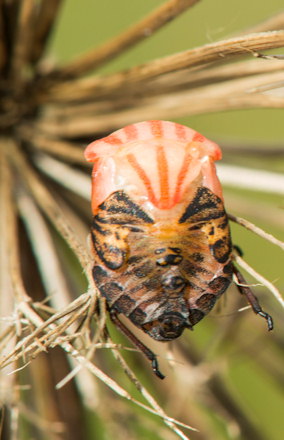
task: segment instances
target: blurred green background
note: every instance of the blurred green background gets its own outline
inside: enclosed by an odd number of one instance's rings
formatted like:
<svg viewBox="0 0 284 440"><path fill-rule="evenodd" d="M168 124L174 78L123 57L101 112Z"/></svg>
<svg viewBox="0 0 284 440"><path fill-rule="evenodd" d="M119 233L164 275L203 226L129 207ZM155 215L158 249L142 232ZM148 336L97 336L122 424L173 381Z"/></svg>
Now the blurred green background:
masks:
<svg viewBox="0 0 284 440"><path fill-rule="evenodd" d="M265 322L249 311L244 312L245 327L242 332L247 332L248 339L245 350L227 343L217 349L217 355L226 356L229 367L225 373L227 387L262 432L266 440L281 440L284 436L284 406L283 383L262 367L258 360L258 351L267 351L270 361L283 369L283 349L274 341L281 340L283 348L284 313L265 288L256 288L264 309L274 316L275 328L273 338L267 334ZM240 0L203 0L164 28L100 70L101 75L133 66L149 60L232 36L239 31L247 29L275 14L284 6L283 0L271 0L267 2ZM63 63L116 35L163 2L154 0L84 1L70 0L64 3L49 50L50 56L59 62ZM253 168L283 172L284 168L283 152L284 148L284 111L272 109L255 109L257 110L235 111L186 117L176 121L188 125L221 144L241 144L278 148L282 155L261 157L253 155L234 154L226 148L224 152L224 162ZM225 198L227 209L233 214L245 217L283 240L284 202L282 195L225 187ZM284 288L283 265L283 252L278 248L236 225L232 225L233 239L242 249L248 262L270 280L283 292ZM193 344L204 353L213 342L223 322L222 311L216 312L198 325L193 334L183 336L182 345ZM208 417L218 434L211 438L227 439L236 438L228 433L220 417L211 413ZM135 429L137 439L161 439L163 435L138 423ZM108 429L91 415L90 420L90 433L97 432L97 438L109 439ZM160 394L151 381L149 385L155 395ZM142 411L130 406L133 413ZM213 356L209 355L209 361L215 361ZM228 305L226 313L231 312ZM237 293L230 289L232 295Z"/></svg>

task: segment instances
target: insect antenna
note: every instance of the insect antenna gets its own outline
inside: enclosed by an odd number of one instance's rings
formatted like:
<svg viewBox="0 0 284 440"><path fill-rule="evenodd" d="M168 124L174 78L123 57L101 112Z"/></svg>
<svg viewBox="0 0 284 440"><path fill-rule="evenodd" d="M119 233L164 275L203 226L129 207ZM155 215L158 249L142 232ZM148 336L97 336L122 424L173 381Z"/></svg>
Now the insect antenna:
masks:
<svg viewBox="0 0 284 440"><path fill-rule="evenodd" d="M115 312L111 311L110 313L110 317L112 321L116 326L133 344L135 346L150 360L152 367L153 372L161 379L164 379L165 377L160 371L156 355L145 345L120 321Z"/></svg>
<svg viewBox="0 0 284 440"><path fill-rule="evenodd" d="M253 311L257 314L267 320L268 329L270 332L273 328L273 320L271 316L267 313L263 311L256 296L255 296L253 292L249 287L247 282L239 270L234 266L233 267L233 271L237 279L237 281L236 285L240 293L245 296Z"/></svg>

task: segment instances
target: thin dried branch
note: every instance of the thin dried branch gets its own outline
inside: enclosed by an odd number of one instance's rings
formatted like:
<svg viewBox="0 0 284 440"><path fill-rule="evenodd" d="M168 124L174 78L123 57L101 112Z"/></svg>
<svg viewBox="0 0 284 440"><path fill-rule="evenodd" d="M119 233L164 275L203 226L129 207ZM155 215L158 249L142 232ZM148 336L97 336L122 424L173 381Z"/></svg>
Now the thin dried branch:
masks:
<svg viewBox="0 0 284 440"><path fill-rule="evenodd" d="M133 372L129 367L122 356L117 351L112 349L114 356L118 361L129 378L138 390L148 402L164 420L167 425L181 438L184 440L189 440L187 436L175 426L175 419L169 419L166 414L150 393L146 389L138 380ZM198 431L196 429L185 424L180 424L179 421L178 425L194 431Z"/></svg>
<svg viewBox="0 0 284 440"><path fill-rule="evenodd" d="M242 226L260 236L266 240L278 246L282 249L284 250L284 242L281 241L272 235L272 234L268 233L262 229L250 222L240 217L238 217L228 213L228 218L238 224Z"/></svg>
<svg viewBox="0 0 284 440"><path fill-rule="evenodd" d="M5 65L7 61L7 49L5 44L4 25L4 20L3 11L1 8L1 1L0 3L0 72L1 72Z"/></svg>
<svg viewBox="0 0 284 440"><path fill-rule="evenodd" d="M63 277L62 271L49 230L40 212L31 198L21 189L17 194L19 210L22 218L27 230L41 275L45 288L47 296L50 296L51 302L55 308L59 309L69 304L71 299L64 276Z"/></svg>
<svg viewBox="0 0 284 440"><path fill-rule="evenodd" d="M36 62L40 59L43 54L49 36L52 30L55 23L55 20L62 2L62 0L41 0L38 13L34 31L33 44L31 54L31 61Z"/></svg>
<svg viewBox="0 0 284 440"><path fill-rule="evenodd" d="M28 59L31 48L33 33L35 19L35 15L34 0L27 0L20 3L20 8L18 22L16 39L14 44L12 61L11 68L11 75L14 80L17 79L14 85L19 93L23 77L22 76L22 70Z"/></svg>
<svg viewBox="0 0 284 440"><path fill-rule="evenodd" d="M47 136L54 136L56 135L69 138L83 136L93 136L97 133L108 132L128 124L149 119L165 119L211 112L221 111L244 108L271 107L276 108L284 108L284 98L277 97L264 94L250 93L250 90L261 85L268 84L284 79L284 72L274 72L261 75L250 76L246 78L233 80L218 84L197 88L187 91L182 91L171 94L167 94L150 98L141 98L127 108L108 112L107 114L89 115L82 117L70 117L65 120L61 120L60 124L52 118L43 117L36 126L37 129L46 132Z"/></svg>
<svg viewBox="0 0 284 440"><path fill-rule="evenodd" d="M59 106L51 105L45 116L62 121L69 117L73 117L79 114L90 115L106 113L115 110L119 111L125 107L134 106L139 102L150 96L151 97L168 93L178 92L184 89L187 91L201 86L212 85L219 82L243 78L255 75L279 71L283 71L284 63L278 60L274 60L268 63L266 60L252 60L205 69L198 69L194 71L187 69L170 73L143 83L143 96L141 96L141 89L134 85L124 90L119 90L112 94L111 97L96 102L94 96L93 102L82 103L77 102ZM20 132L30 131L26 128L21 130ZM32 136L30 134L26 137L24 133L25 139Z"/></svg>
<svg viewBox="0 0 284 440"><path fill-rule="evenodd" d="M21 151L17 147L15 143L11 142L8 150L9 156L13 164L17 167L18 173L24 177L24 180L28 185L31 192L37 201L38 204L52 222L58 231L64 238L74 252L83 268L87 268L89 264L89 258L86 251L78 240L76 235L71 228L67 220L64 216L61 210L48 190L30 166Z"/></svg>
<svg viewBox="0 0 284 440"><path fill-rule="evenodd" d="M238 255L235 255L235 262L245 270L269 290L280 304L283 308L284 306L284 300L281 295L279 291L273 284L260 274L256 271Z"/></svg>
<svg viewBox="0 0 284 440"><path fill-rule="evenodd" d="M17 228L17 218L12 191L13 186L12 184L13 174L8 161L7 160L5 169L3 169L4 184L3 188L4 194L4 208L3 215L5 216L7 244L7 249L9 249L8 256L9 272L14 291L14 299L19 302L24 301L29 301L29 297L26 295L21 275L19 252L19 248ZM3 140L3 143L2 147L4 152L7 145L7 140Z"/></svg>
<svg viewBox="0 0 284 440"><path fill-rule="evenodd" d="M38 97L41 102L73 102L76 100L89 100L94 94L96 97L103 96L121 88L127 88L129 84L136 83L155 78L163 74L191 67L199 66L222 60L227 61L236 56L242 55L246 55L261 51L284 46L284 31L273 31L269 32L259 33L242 36L209 44L193 49L152 61L125 71L102 77L97 76L90 78L71 81L57 85L51 86L47 93L40 93Z"/></svg>
<svg viewBox="0 0 284 440"><path fill-rule="evenodd" d="M220 179L225 185L259 191L272 193L279 194L284 194L284 177L282 174L273 172L242 167L231 165L222 164L218 164L217 166Z"/></svg>
<svg viewBox="0 0 284 440"><path fill-rule="evenodd" d="M112 59L118 56L127 49L133 46L144 39L152 35L167 23L175 18L190 7L196 4L200 0L169 0L157 8L146 17L117 36L98 47L72 61L67 65L50 73L57 78L63 79L82 75L93 69L97 68Z"/></svg>
<svg viewBox="0 0 284 440"><path fill-rule="evenodd" d="M17 131L19 136L25 144L26 143L34 149L46 152L58 157L67 162L73 163L86 164L86 161L83 155L83 151L81 147L72 142L64 141L57 138L48 137L28 126L20 126Z"/></svg>
<svg viewBox="0 0 284 440"><path fill-rule="evenodd" d="M152 409L133 398L127 391L122 388L114 381L108 376L89 361L76 350L69 344L65 343L61 344L62 348L79 362L82 366L86 368L99 379L103 382L116 393L122 397L133 402L134 403L147 411L160 417L166 422L173 423L191 430L195 430L195 429L176 420L164 414L162 414L155 409ZM184 435L180 438L186 440L189 438L182 433Z"/></svg>
<svg viewBox="0 0 284 440"><path fill-rule="evenodd" d="M41 154L35 157L35 162L38 168L42 170L46 174L53 179L58 182L63 186L89 201L90 199L91 188L90 177L81 171L75 170L60 161L54 159L46 155Z"/></svg>

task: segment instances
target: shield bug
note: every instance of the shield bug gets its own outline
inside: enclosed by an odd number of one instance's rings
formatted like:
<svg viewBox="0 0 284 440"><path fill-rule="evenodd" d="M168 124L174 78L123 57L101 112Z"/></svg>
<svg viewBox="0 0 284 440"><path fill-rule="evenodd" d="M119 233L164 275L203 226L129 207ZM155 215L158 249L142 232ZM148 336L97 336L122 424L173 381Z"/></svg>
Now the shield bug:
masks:
<svg viewBox="0 0 284 440"><path fill-rule="evenodd" d="M222 155L219 146L188 127L167 121L146 121L128 126L90 144L85 151L86 160L94 163L92 175L92 204L93 220L91 232L94 263L93 276L101 295L105 297L112 320L151 361L153 369L158 376L164 378L158 367L156 357L119 319L117 315L123 314L139 328L158 341L170 341L180 336L186 328L190 329L208 314L220 296L225 292L232 280L233 272L237 276L239 292L245 294L254 311L267 319L269 328L273 328L271 317L263 312L252 292L245 284L245 280L233 264L232 247L228 220L223 201L222 189L216 173L214 161L220 160Z"/></svg>

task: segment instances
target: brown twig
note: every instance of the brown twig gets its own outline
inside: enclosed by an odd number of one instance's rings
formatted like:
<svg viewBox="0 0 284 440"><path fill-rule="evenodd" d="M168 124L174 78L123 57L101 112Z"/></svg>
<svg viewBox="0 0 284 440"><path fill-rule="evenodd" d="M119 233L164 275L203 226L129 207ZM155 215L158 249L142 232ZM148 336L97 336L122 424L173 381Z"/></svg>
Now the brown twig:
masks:
<svg viewBox="0 0 284 440"><path fill-rule="evenodd" d="M74 252L81 264L83 268L87 268L89 263L89 258L87 253L78 240L76 235L72 230L68 222L68 219L65 218L61 210L48 190L35 173L30 166L21 152L14 143L10 143L9 148L9 155L12 162L17 168L20 175L23 175L24 179L27 183L31 192L36 199L38 204L43 210L47 216L53 223L59 232L64 238Z"/></svg>
<svg viewBox="0 0 284 440"><path fill-rule="evenodd" d="M204 113L244 108L258 108L263 107L284 108L284 98L272 96L265 94L247 93L253 88L265 84L270 84L283 78L283 72L274 72L261 75L250 76L246 78L233 80L198 88L192 90L179 92L146 98L140 98L136 103L118 111L110 111L106 114L98 114L96 117L88 115L81 117L76 116L67 118L66 121L62 120L59 125L56 120L44 118L36 125L36 128L45 132L47 136L63 136L69 138L82 136L84 135L93 136L97 133L108 132L128 124L149 119L164 119L173 118Z"/></svg>
<svg viewBox="0 0 284 440"><path fill-rule="evenodd" d="M41 0L39 5L39 9L37 19L35 25L33 43L31 54L31 62L37 62L42 56L49 36L55 23L55 19L57 15L62 2L62 0Z"/></svg>
<svg viewBox="0 0 284 440"><path fill-rule="evenodd" d="M91 69L95 69L118 56L127 49L133 46L144 39L150 36L168 22L175 18L187 9L195 5L200 0L169 0L157 8L146 17L117 36L98 47L72 61L67 65L57 69L51 74L61 79L80 76L86 73Z"/></svg>
<svg viewBox="0 0 284 440"><path fill-rule="evenodd" d="M284 62L274 60L268 63L263 60L248 60L242 62L203 69L199 69L191 71L187 69L162 75L162 76L146 82L143 85L143 93L141 96L141 89L135 86L120 90L112 93L111 97L107 97L103 100L96 101L95 95L92 102L82 102L68 103L59 107L51 106L47 119L49 118L59 120L64 122L67 118L76 116L83 113L85 116L97 114L105 114L115 110L119 111L124 108L137 105L137 100L140 102L150 97L171 93L198 88L205 86L241 78L259 75L272 72L283 71ZM24 133L24 139L31 141L37 148L37 137L34 142L28 126L20 129L20 134ZM41 148L41 137L45 140L44 136L37 136L39 139L39 148ZM60 142L58 146L60 153Z"/></svg>
<svg viewBox="0 0 284 440"><path fill-rule="evenodd" d="M11 68L11 76L16 79L15 86L17 85L18 92L20 90L23 78L22 73L22 69L29 57L31 46L34 27L35 15L34 0L27 0L19 3L20 7L18 22L16 39L14 44L12 61Z"/></svg>
<svg viewBox="0 0 284 440"><path fill-rule="evenodd" d="M240 217L238 217L228 213L228 218L238 224L242 226L260 236L266 240L278 246L283 250L284 250L284 242L281 241L272 235L272 234L268 233L262 229L247 220Z"/></svg>
<svg viewBox="0 0 284 440"><path fill-rule="evenodd" d="M243 268L245 270L269 290L273 295L281 306L284 307L284 300L279 291L273 284L255 270L246 262L238 255L235 255L234 257L237 264Z"/></svg>
<svg viewBox="0 0 284 440"><path fill-rule="evenodd" d="M187 68L208 64L221 59L226 61L236 56L243 55L247 55L256 52L284 46L284 31L273 31L242 36L209 44L190 50L182 52L140 65L125 71L102 77L96 77L71 81L54 86L44 95L39 96L39 100L45 102L65 102L79 100L87 100L95 96L103 96L123 87L128 87L129 84L143 81L155 78L163 74Z"/></svg>

